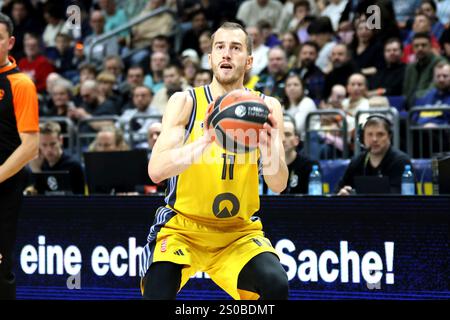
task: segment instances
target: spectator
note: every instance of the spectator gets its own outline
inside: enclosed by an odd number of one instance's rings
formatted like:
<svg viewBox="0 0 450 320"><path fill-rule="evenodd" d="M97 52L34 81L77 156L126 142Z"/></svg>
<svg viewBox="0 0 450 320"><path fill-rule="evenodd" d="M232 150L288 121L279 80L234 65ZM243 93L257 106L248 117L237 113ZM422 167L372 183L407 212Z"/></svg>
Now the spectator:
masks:
<svg viewBox="0 0 450 320"><path fill-rule="evenodd" d="M103 11L105 18L104 32L109 32L115 29L124 25L128 22L128 17L123 9L117 9L116 0L98 0L98 4L100 8ZM128 31L124 31L119 34L120 35L117 40L119 44L124 43L125 39L128 35Z"/></svg>
<svg viewBox="0 0 450 320"><path fill-rule="evenodd" d="M77 84L74 88L74 101L76 105L80 105L82 100L80 94L80 88L83 83L87 80L95 80L96 78L97 72L95 64L87 63L86 62L79 65L77 78L78 78Z"/></svg>
<svg viewBox="0 0 450 320"><path fill-rule="evenodd" d="M148 126L153 122L157 120L153 119L138 119L131 121L133 117L160 116L162 116L158 109L155 108L151 105L153 97L153 94L149 88L145 86L138 86L133 89L133 93L132 100L134 108L132 109L125 110L123 114L119 117L119 123L126 133L130 133L132 135L130 140L134 142L141 142L141 137L145 137Z"/></svg>
<svg viewBox="0 0 450 320"><path fill-rule="evenodd" d="M312 169L312 162L310 159L298 152L298 147L300 143L300 137L295 127L294 122L291 118L284 116L284 133L283 144L285 151L285 158L289 173L289 180L286 188L281 194L307 194L308 192L309 176Z"/></svg>
<svg viewBox="0 0 450 320"><path fill-rule="evenodd" d="M279 99L280 101L284 95L284 88L288 70L286 53L284 51L281 47L275 47L270 49L268 56L268 60L269 59L267 68L261 72L259 82L255 85L256 90Z"/></svg>
<svg viewBox="0 0 450 320"><path fill-rule="evenodd" d="M56 35L55 47L51 47L47 49L46 55L56 68L56 71L66 78L72 79L77 72L77 66L74 62L74 48L71 47L71 43L72 39L69 34L60 33Z"/></svg>
<svg viewBox="0 0 450 320"><path fill-rule="evenodd" d="M450 63L442 61L435 65L434 70L434 88L427 91L424 96L419 99L420 105L415 106L428 107L450 107ZM420 125L431 128L440 125L450 125L450 112L432 111L428 112L423 110L420 114L416 114L415 121Z"/></svg>
<svg viewBox="0 0 450 320"><path fill-rule="evenodd" d="M450 107L450 64L441 60L434 68L434 88L427 91L423 97L417 100L416 106L421 107ZM420 134L424 142L420 149L417 144L413 144L413 157L426 158L431 157L433 152L450 151L450 134L449 130L441 131L430 130L419 133L414 131L414 141L417 141L417 136ZM416 124L430 129L450 125L450 112L446 111L420 111L422 112L413 114L413 120Z"/></svg>
<svg viewBox="0 0 450 320"><path fill-rule="evenodd" d="M262 19L266 20L273 26L277 26L277 22L278 22L282 12L283 6L280 1L276 0L245 0L239 7L236 17L239 20L243 22L248 26L255 26ZM277 27L275 27L275 32L279 31Z"/></svg>
<svg viewBox="0 0 450 320"><path fill-rule="evenodd" d="M440 43L442 51L442 55L449 63L450 61L450 28L444 31L443 34L440 39Z"/></svg>
<svg viewBox="0 0 450 320"><path fill-rule="evenodd" d="M119 110L119 114L123 113L123 111L127 109L132 108L132 92L135 87L139 86L144 84L144 71L142 67L138 65L134 65L129 68L127 72L126 80L122 83L121 83L119 87L119 91L122 97L123 104L121 109Z"/></svg>
<svg viewBox="0 0 450 320"><path fill-rule="evenodd" d="M422 2L420 6L420 11L424 14L430 19L431 25L431 34L437 39L439 39L442 35L445 29L445 26L440 22L438 17L437 16L437 6L434 0L422 0Z"/></svg>
<svg viewBox="0 0 450 320"><path fill-rule="evenodd" d="M41 52L40 40L38 36L33 34L26 34L24 38L25 57L20 60L18 64L19 68L25 73L29 75L34 82L36 86L38 93L43 93L46 89L46 81L47 77L50 73L54 72L54 67L48 60Z"/></svg>
<svg viewBox="0 0 450 320"><path fill-rule="evenodd" d="M155 95L164 85L163 78L163 70L169 65L170 59L169 55L166 53L156 51L151 54L150 63L150 69L151 69L150 73L145 75L144 84L151 89Z"/></svg>
<svg viewBox="0 0 450 320"><path fill-rule="evenodd" d="M309 40L313 41L318 45L320 50L316 61L316 65L325 73L329 72L328 71L328 65L329 57L336 43L333 39L334 32L331 23L330 19L327 17L321 17L311 22L308 28Z"/></svg>
<svg viewBox="0 0 450 320"><path fill-rule="evenodd" d="M142 12L142 11L148 3L149 0L135 0L131 2L127 0L117 0L116 2L117 2L119 7L123 8L128 19L130 19L135 18L138 14Z"/></svg>
<svg viewBox="0 0 450 320"><path fill-rule="evenodd" d="M421 0L413 0L409 1L392 1L394 6L395 15L396 17L397 23L400 29L404 29L408 26L407 25L409 19L415 15L416 9L420 6Z"/></svg>
<svg viewBox="0 0 450 320"><path fill-rule="evenodd" d="M299 51L300 47L300 43L298 39L297 34L293 31L287 31L281 35L281 46L285 51L288 58L288 69L291 69L295 67L297 63L297 58Z"/></svg>
<svg viewBox="0 0 450 320"><path fill-rule="evenodd" d="M99 63L103 61L107 56L119 54L119 47L117 38L113 37L103 42L93 45L93 41L99 36L105 32L105 18L103 13L99 10L93 10L90 15L90 25L93 31L93 33L87 37L84 41L84 54L88 59L89 62Z"/></svg>
<svg viewBox="0 0 450 320"><path fill-rule="evenodd" d="M181 72L178 66L174 65L170 65L164 69L163 74L164 83L164 87L158 91L158 92L154 97L153 102L153 106L159 110L161 114L163 114L169 98L172 94L179 91L183 91L189 88L182 77Z"/></svg>
<svg viewBox="0 0 450 320"><path fill-rule="evenodd" d="M253 65L249 75L255 76L253 75L258 75L267 67L268 63L268 58L269 48L264 43L261 30L256 26L246 27L246 30L250 37L252 41L252 47Z"/></svg>
<svg viewBox="0 0 450 320"><path fill-rule="evenodd" d="M337 84L346 85L350 75L356 72L357 68L351 59L351 56L349 50L345 44L338 44L332 49L331 56L331 61L332 69L325 77L324 93L323 97L328 97L330 93L332 87Z"/></svg>
<svg viewBox="0 0 450 320"><path fill-rule="evenodd" d="M387 39L395 37L396 38L401 38L400 30L397 24L394 8L391 0L361 0L354 8L352 1L348 1L347 7L341 19L339 30L340 31L346 28L350 23L353 14L354 16L353 20L359 19L367 21L371 28L375 27L377 41L384 44ZM376 7L376 15L373 10L374 4ZM377 18L374 21L373 18Z"/></svg>
<svg viewBox="0 0 450 320"><path fill-rule="evenodd" d="M450 1L446 0L438 0L437 3L437 10L436 10L439 21L445 25L447 25L446 26L448 30L450 19Z"/></svg>
<svg viewBox="0 0 450 320"><path fill-rule="evenodd" d="M30 7L26 0L15 0L11 2L11 18L13 23L14 29L15 44L10 54L18 61L24 57L24 37L26 33L33 33L41 31L41 26L37 23L35 19L30 18Z"/></svg>
<svg viewBox="0 0 450 320"><path fill-rule="evenodd" d="M413 27L405 43L405 47L403 51L402 61L407 64L411 63L416 62L416 58L412 42L415 34L420 33L424 33L430 35L431 31L431 22L428 16L422 13L419 13L415 15ZM438 55L440 51L440 46L438 40L432 34L430 37L431 42L431 46L433 50Z"/></svg>
<svg viewBox="0 0 450 320"><path fill-rule="evenodd" d="M312 129L320 129L321 131L317 133L313 131L310 136L310 153L309 155L311 159L328 159L342 157L344 148L344 143L346 143L343 139L341 132L342 132L343 120L341 116L332 114L330 115L320 115L320 123L313 123ZM320 106L321 109L333 109L342 110L343 108L342 103L346 97L346 88L338 83L332 87L330 96L327 101L323 101Z"/></svg>
<svg viewBox="0 0 450 320"><path fill-rule="evenodd" d="M298 1L295 1L293 12L294 15L292 20L290 21L288 29L296 33L299 40L303 43L309 40L308 27L311 21L311 7L310 3L306 0L302 0Z"/></svg>
<svg viewBox="0 0 450 320"><path fill-rule="evenodd" d="M46 91L38 97L39 101L39 113L41 114L45 114L49 112L47 111L53 109L53 103L51 99L51 95L52 87L60 80L64 79L61 75L55 72L51 72L47 77L46 82Z"/></svg>
<svg viewBox="0 0 450 320"><path fill-rule="evenodd" d="M401 188L401 178L406 164L411 164L409 156L391 145L392 133L392 126L390 122L386 117L379 115L370 116L362 129L363 141L366 150L352 159L337 187L336 192L340 195L350 195L355 187L354 180L355 176L385 176L389 178L391 193L400 194Z"/></svg>
<svg viewBox="0 0 450 320"><path fill-rule="evenodd" d="M372 96L368 99L370 108L390 108L390 104L388 98L384 96Z"/></svg>
<svg viewBox="0 0 450 320"><path fill-rule="evenodd" d="M339 24L341 17L342 14L346 6L348 1L346 0L330 0L329 3L324 9L321 13L321 16L325 16L329 18L331 20L333 28L334 31L338 31Z"/></svg>
<svg viewBox="0 0 450 320"><path fill-rule="evenodd" d="M130 149L125 141L124 136L122 130L114 126L103 126L97 134L95 139L90 145L88 150L92 152L99 152L122 151L126 151Z"/></svg>
<svg viewBox="0 0 450 320"><path fill-rule="evenodd" d="M73 87L69 80L63 79L58 79L52 87L50 91L51 98L52 102L52 108L47 110L45 114L47 116L58 116L63 117L68 116L68 111L75 106L74 102L70 99L72 99L72 91Z"/></svg>
<svg viewBox="0 0 450 320"><path fill-rule="evenodd" d="M196 11L191 14L191 18L192 28L185 32L182 38L181 51L188 49L194 49L198 55L202 54L199 44L199 38L202 32L203 32L209 28L205 13L202 9Z"/></svg>
<svg viewBox="0 0 450 320"><path fill-rule="evenodd" d="M99 94L99 90L98 83L94 80L87 80L80 86L80 93L82 100L82 106L74 108L69 110L68 116L75 121L85 120L95 116L113 115L117 114L115 106L113 102L109 100L107 100ZM103 122L91 122L88 127L87 125L81 126L79 130L82 132L87 132L91 131L90 127L95 130L99 130L104 124Z"/></svg>
<svg viewBox="0 0 450 320"><path fill-rule="evenodd" d="M162 127L162 123L159 121L154 121L148 126L147 137L147 141L139 144L135 148L148 149L149 153L149 157L151 156L151 152L155 143L161 132Z"/></svg>
<svg viewBox="0 0 450 320"><path fill-rule="evenodd" d="M64 7L61 3L53 1L54 2L47 2L44 7L44 18L47 24L42 35L43 40L45 47L53 47L57 44L55 43L57 33L63 33L67 34L72 35L69 24L65 23Z"/></svg>
<svg viewBox="0 0 450 320"><path fill-rule="evenodd" d="M173 58L171 55L171 44L169 38L165 35L159 34L152 39L151 44L151 52L160 52L165 53L171 56L171 60L172 62Z"/></svg>
<svg viewBox="0 0 450 320"><path fill-rule="evenodd" d="M329 96L327 102L323 101L321 104L320 108L323 109L343 109L342 103L345 98L346 98L347 94L347 92L345 86L338 84L337 84L332 87L330 96Z"/></svg>
<svg viewBox="0 0 450 320"><path fill-rule="evenodd" d="M40 124L40 140L39 157L29 163L33 172L52 171L68 171L70 175L70 179L71 191L76 194L84 194L84 176L81 164L63 150L63 138L61 134L61 128L59 124L54 122L48 122Z"/></svg>
<svg viewBox="0 0 450 320"><path fill-rule="evenodd" d="M426 33L416 33L414 36L413 43L414 51L418 62L412 63L407 65L405 73L405 80L403 84L403 95L407 97L408 107L411 106L415 98L423 95L424 91L430 88L433 78L433 67L442 59L433 54L431 46L431 41L430 36Z"/></svg>
<svg viewBox="0 0 450 320"><path fill-rule="evenodd" d="M210 65L209 67L208 54L210 53L211 49L211 31L207 30L203 32L202 32L199 38L199 46L201 51L200 64L200 68L205 69L211 69Z"/></svg>
<svg viewBox="0 0 450 320"><path fill-rule="evenodd" d="M111 73L104 71L97 75L96 80L98 84L99 92L103 99L111 101L114 105L117 112L119 114L123 104L122 98L116 87L116 77Z"/></svg>
<svg viewBox="0 0 450 320"><path fill-rule="evenodd" d="M199 65L200 61L197 52L193 49L187 49L182 52L181 57L181 61L183 69L183 74L184 78L190 86L192 86L194 82L195 75L198 69L199 69Z"/></svg>
<svg viewBox="0 0 450 320"><path fill-rule="evenodd" d="M262 36L263 40L263 43L270 48L281 45L281 41L278 38L277 34L274 33L273 30L271 23L264 19L257 22L257 26L261 31Z"/></svg>
<svg viewBox="0 0 450 320"><path fill-rule="evenodd" d="M120 84L124 79L123 73L124 69L125 69L124 64L120 56L116 55L112 55L106 57L103 62L103 71L109 72L110 73L114 75L116 79L116 84Z"/></svg>
<svg viewBox="0 0 450 320"><path fill-rule="evenodd" d="M173 28L175 22L171 14L167 13L163 13L163 14L153 17L133 27L132 32L132 49L144 49L150 47L153 38L158 35L169 35ZM150 0L147 5L144 9L139 16L142 16L161 8L166 5L166 0Z"/></svg>
<svg viewBox="0 0 450 320"><path fill-rule="evenodd" d="M208 69L199 69L196 74L194 80L194 87L197 87L207 85L211 83L212 79L212 71Z"/></svg>
<svg viewBox="0 0 450 320"><path fill-rule="evenodd" d="M375 34L375 30L368 27L366 20L360 20L356 22L356 36L351 46L354 60L360 72L366 76L374 75L378 70L384 67L382 44L378 42Z"/></svg>
<svg viewBox="0 0 450 320"><path fill-rule="evenodd" d="M295 119L296 128L295 126L296 131L300 136L302 140L304 140L305 134L305 123L307 115L311 112L316 110L317 108L313 100L310 98L304 95L303 85L301 80L299 76L294 73L290 73L286 79L285 84L285 91L284 106L287 113Z"/></svg>
<svg viewBox="0 0 450 320"><path fill-rule="evenodd" d="M289 25L294 16L293 17L294 7L294 2L297 2L297 0L288 0L283 2L283 6L280 17L279 18L277 23L278 27L277 29L279 34L285 33L286 31L290 30Z"/></svg>
<svg viewBox="0 0 450 320"><path fill-rule="evenodd" d="M401 61L402 51L402 45L400 39L392 38L387 40L384 46L384 55L385 67L380 69L369 81L371 91L369 92L369 96L379 95L394 96L398 96L402 94L402 89L406 67L406 65Z"/></svg>
<svg viewBox="0 0 450 320"><path fill-rule="evenodd" d="M161 132L162 126L161 122L153 122L148 128L147 143L148 141L148 148L150 151L152 150L155 143Z"/></svg>
<svg viewBox="0 0 450 320"><path fill-rule="evenodd" d="M305 95L306 95L313 99L319 100L323 98L323 94L325 82L325 76L321 70L321 69L317 67L316 62L318 55L319 48L317 44L311 41L307 41L301 45L300 52L299 50L298 68L294 69L294 70L300 77L305 86Z"/></svg>
<svg viewBox="0 0 450 320"><path fill-rule="evenodd" d="M200 10L204 11L207 19L213 30L216 30L220 25L226 21L230 21L234 19L236 15L238 3L243 1L230 0L212 1L206 1L190 0L186 1L177 1L177 10L182 22L187 23L192 13Z"/></svg>
<svg viewBox="0 0 450 320"><path fill-rule="evenodd" d="M355 122L354 118L357 112L367 110L370 108L369 102L367 98L367 80L364 75L359 73L355 73L349 77L347 85L348 98L344 99L342 103L343 110L347 113L348 131L352 131L355 127ZM359 123L364 123L367 116L361 116L359 119Z"/></svg>

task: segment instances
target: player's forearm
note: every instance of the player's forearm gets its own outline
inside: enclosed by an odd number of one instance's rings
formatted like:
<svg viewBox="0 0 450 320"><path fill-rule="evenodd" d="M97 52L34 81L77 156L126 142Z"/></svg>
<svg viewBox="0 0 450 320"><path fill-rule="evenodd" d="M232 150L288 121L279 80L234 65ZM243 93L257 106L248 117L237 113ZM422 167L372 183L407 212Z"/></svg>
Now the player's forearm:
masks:
<svg viewBox="0 0 450 320"><path fill-rule="evenodd" d="M31 142L22 143L10 156L4 163L0 165L0 183L1 183L14 175L22 169L28 162L32 160L38 156L38 142L34 143L30 141Z"/></svg>
<svg viewBox="0 0 450 320"><path fill-rule="evenodd" d="M289 174L287 166L284 159L280 157L277 162L277 164L272 163L263 165L263 171L264 179L267 185L273 192L280 193L285 189L287 185L288 175Z"/></svg>
<svg viewBox="0 0 450 320"><path fill-rule="evenodd" d="M153 182L158 183L168 178L178 175L187 169L192 164L199 159L210 142L206 138L201 138L191 143L181 146L181 147L168 150L152 155L149 163L148 170L149 175Z"/></svg>

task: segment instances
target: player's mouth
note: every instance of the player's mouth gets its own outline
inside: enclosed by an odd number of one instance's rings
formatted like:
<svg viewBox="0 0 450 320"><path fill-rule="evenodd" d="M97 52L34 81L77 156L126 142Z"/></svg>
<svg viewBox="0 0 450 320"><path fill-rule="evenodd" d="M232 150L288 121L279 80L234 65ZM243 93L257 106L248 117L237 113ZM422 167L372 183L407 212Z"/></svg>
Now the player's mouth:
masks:
<svg viewBox="0 0 450 320"><path fill-rule="evenodd" d="M233 68L232 64L231 64L227 62L223 62L225 63L221 63L219 67L221 68L219 69L225 70L229 70L233 69Z"/></svg>

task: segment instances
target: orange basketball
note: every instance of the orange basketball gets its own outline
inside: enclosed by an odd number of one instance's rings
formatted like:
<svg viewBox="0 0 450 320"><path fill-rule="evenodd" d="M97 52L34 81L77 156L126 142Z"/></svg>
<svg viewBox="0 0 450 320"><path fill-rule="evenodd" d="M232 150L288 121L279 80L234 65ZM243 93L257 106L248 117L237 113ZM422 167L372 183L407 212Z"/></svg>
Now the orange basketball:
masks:
<svg viewBox="0 0 450 320"><path fill-rule="evenodd" d="M259 136L259 132L263 127L264 123L268 121L269 109L263 99L250 91L239 89L230 92L218 98L208 107L206 126L211 127L215 129L216 141L219 145L230 152L241 153L253 150L258 146Z"/></svg>

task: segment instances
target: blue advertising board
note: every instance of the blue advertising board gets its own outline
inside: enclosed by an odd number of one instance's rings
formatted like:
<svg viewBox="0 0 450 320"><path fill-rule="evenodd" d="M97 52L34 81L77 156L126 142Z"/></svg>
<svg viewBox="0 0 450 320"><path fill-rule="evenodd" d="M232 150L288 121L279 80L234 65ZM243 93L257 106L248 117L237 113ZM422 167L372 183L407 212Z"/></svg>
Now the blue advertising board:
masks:
<svg viewBox="0 0 450 320"><path fill-rule="evenodd" d="M450 196L415 197L377 196L368 197L358 196L350 197L268 196L261 198L261 210L258 214L262 220L266 234L279 254L281 262L287 271L290 287L290 299L450 299L448 284L448 253ZM17 297L23 299L139 299L139 254L143 247L156 210L163 202L163 197L32 197L26 198L20 218L16 252ZM231 299L206 274L199 272L180 292L179 299Z"/></svg>

